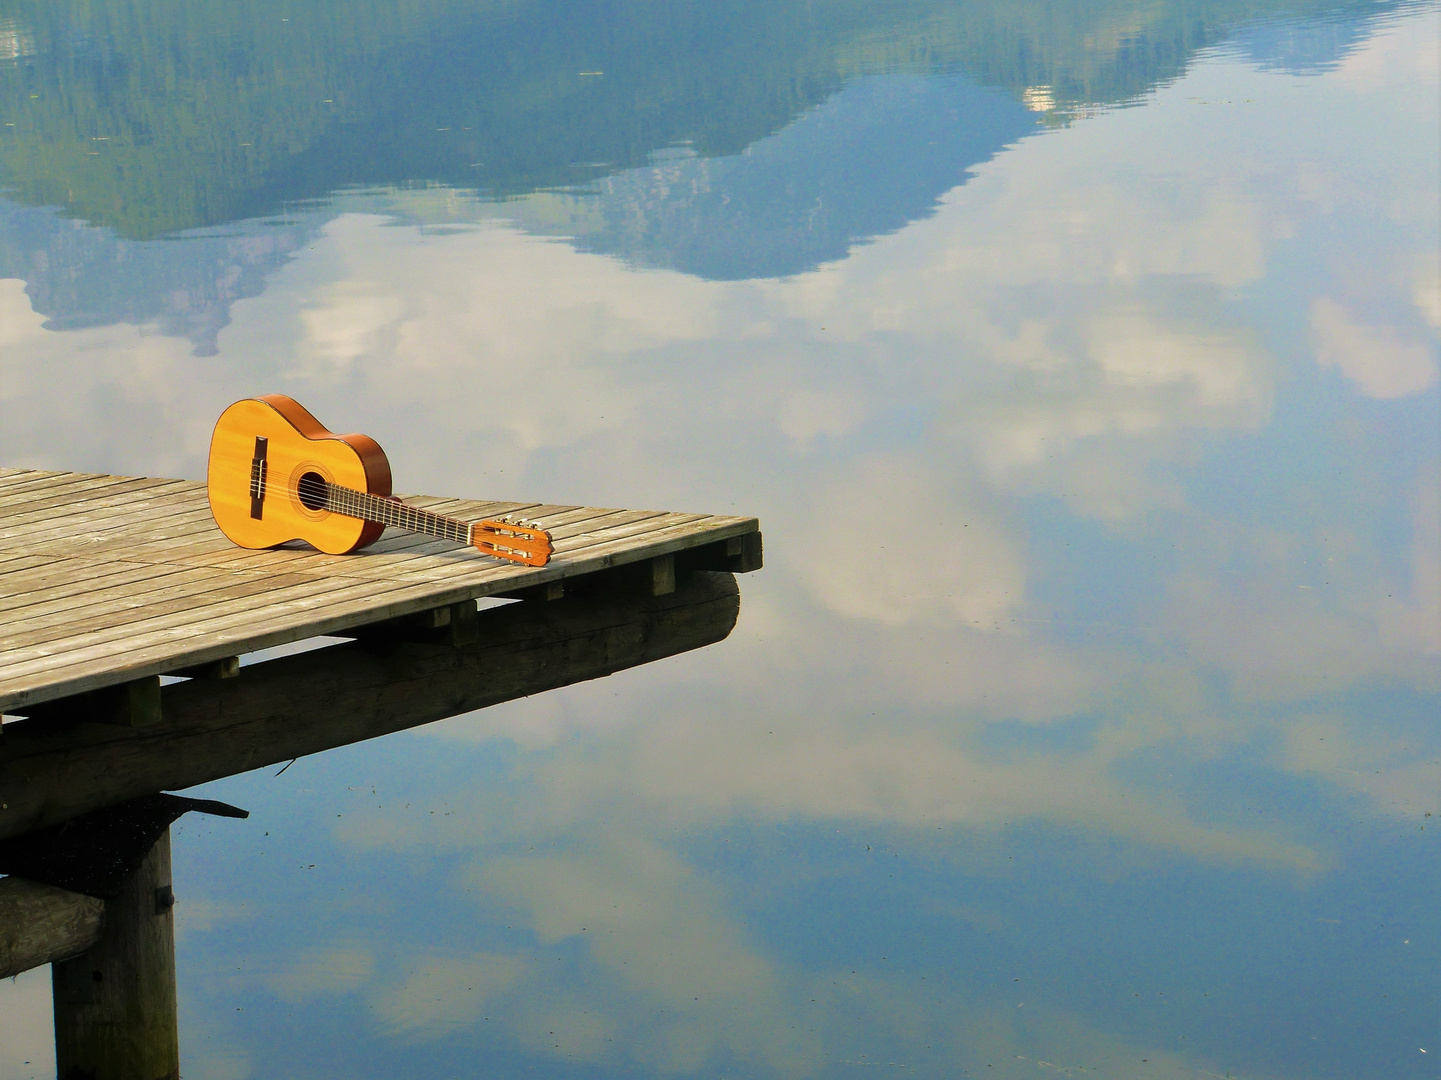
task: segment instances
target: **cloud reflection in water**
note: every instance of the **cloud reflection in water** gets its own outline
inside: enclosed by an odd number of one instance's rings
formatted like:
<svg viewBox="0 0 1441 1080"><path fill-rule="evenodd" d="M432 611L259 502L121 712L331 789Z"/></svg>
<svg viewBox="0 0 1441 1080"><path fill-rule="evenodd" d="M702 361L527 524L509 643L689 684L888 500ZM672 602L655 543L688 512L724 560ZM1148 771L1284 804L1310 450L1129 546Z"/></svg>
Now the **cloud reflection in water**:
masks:
<svg viewBox="0 0 1441 1080"><path fill-rule="evenodd" d="M1437 429L1436 18L1428 9L1382 31L1323 73L1303 79L1215 56L1145 103L1013 145L944 197L932 215L802 275L716 282L536 235L595 196L542 194L499 205L431 192L357 196L256 296L236 302L214 359L146 326L45 331L17 281L0 286L0 398L8 455L36 464L199 475L210 419L235 396L278 389L385 444L406 489L758 513L767 529L768 569L745 583L741 625L723 647L295 766L291 787L250 776L216 785L285 826L237 854L207 850L204 824L184 824L176 866L190 896L246 896L261 913L242 936L223 921L190 937L192 1012L216 1018L232 998L261 1018L196 1021L195 1076L308 1061L304 1029L324 1029L330 1068L360 1076L405 1066L427 1076L484 1055L496 1070L817 1075L897 1061L929 1075L1035 1076L1042 1063L1120 1076L1271 1075L1423 1075L1414 1057L1435 975L1397 925L1435 953L1435 863L1420 815L1437 809L1441 559ZM136 407L139 424L107 423L120 402Z"/></svg>

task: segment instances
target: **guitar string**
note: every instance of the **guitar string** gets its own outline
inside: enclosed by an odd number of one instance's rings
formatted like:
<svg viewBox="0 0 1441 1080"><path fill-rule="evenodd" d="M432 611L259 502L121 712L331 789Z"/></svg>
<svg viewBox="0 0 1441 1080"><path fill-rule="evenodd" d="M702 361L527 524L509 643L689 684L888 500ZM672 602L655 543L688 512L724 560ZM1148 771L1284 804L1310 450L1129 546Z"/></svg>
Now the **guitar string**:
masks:
<svg viewBox="0 0 1441 1080"><path fill-rule="evenodd" d="M377 523L405 528L459 542L464 542L464 538L454 534L459 533L461 522L396 501L321 480L321 489L316 492L314 483L301 480L295 492L307 506L312 500L321 503L315 509L325 509L365 520L379 519Z"/></svg>
<svg viewBox="0 0 1441 1080"><path fill-rule="evenodd" d="M363 520L404 529L464 544L473 544L473 530L482 522L471 523L416 507L393 498L360 491L322 480L323 490L317 494L312 485L302 480L294 487L272 487L267 481L263 486L269 490L295 495L305 504L305 498L321 494L326 505L318 508ZM488 546L511 547L514 541L516 550L528 553L528 546L549 538L545 536L538 538L519 535L513 537L501 536L499 544L487 541ZM366 515L367 509L376 514L379 520Z"/></svg>
<svg viewBox="0 0 1441 1080"><path fill-rule="evenodd" d="M321 494L325 499L325 509L363 520L368 520L467 544L473 544L474 524L434 513L396 500L322 481L327 487L319 493L308 489L304 494L311 496ZM526 555L540 554L539 550L532 550L531 545L548 541L550 537L505 536L501 534L493 541L486 541L484 549L509 550ZM299 489L279 489L297 495L302 494Z"/></svg>

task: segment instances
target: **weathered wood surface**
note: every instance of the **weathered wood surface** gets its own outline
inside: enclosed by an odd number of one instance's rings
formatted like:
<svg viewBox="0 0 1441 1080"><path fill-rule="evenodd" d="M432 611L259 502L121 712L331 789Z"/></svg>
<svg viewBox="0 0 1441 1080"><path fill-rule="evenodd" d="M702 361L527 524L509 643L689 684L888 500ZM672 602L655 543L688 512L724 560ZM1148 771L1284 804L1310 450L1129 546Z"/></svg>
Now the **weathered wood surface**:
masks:
<svg viewBox="0 0 1441 1080"><path fill-rule="evenodd" d="M97 942L81 955L52 965L57 1077L102 1080L179 1080L179 1050L170 841L167 830L116 898L106 901L105 925Z"/></svg>
<svg viewBox="0 0 1441 1080"><path fill-rule="evenodd" d="M0 468L0 712L24 715L26 706L150 675L156 675L469 599L515 593L621 565L686 553L734 548L730 563L711 561L705 568L745 570L759 566L758 522L753 518L418 497L406 499L418 506L471 520L516 513L541 522L555 537L556 553L548 567L535 568L500 562L468 547L392 530L371 547L350 556L328 556L302 546L254 552L233 546L213 524L203 483Z"/></svg>
<svg viewBox="0 0 1441 1080"><path fill-rule="evenodd" d="M8 978L35 967L74 957L91 947L99 939L103 921L105 902L97 898L12 876L0 879L0 978Z"/></svg>
<svg viewBox="0 0 1441 1080"><path fill-rule="evenodd" d="M234 677L176 682L163 688L159 722L139 727L34 719L6 724L0 746L0 837L12 836L158 790L174 790L622 670L725 639L739 616L739 592L732 574L701 572L681 574L670 594L651 596L649 573L615 572L623 581L588 580L553 602L522 602L480 611L458 646L446 625L432 631L397 625L390 636L373 637L243 667Z"/></svg>

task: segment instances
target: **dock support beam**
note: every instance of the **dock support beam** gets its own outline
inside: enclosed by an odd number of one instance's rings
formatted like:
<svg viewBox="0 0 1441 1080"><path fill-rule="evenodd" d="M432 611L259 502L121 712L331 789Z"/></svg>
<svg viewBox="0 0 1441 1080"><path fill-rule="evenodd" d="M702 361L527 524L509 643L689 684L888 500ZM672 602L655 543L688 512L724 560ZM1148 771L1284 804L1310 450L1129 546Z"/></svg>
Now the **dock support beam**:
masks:
<svg viewBox="0 0 1441 1080"><path fill-rule="evenodd" d="M676 571L674 555L667 554L650 559L650 595L657 597L673 594L676 588Z"/></svg>
<svg viewBox="0 0 1441 1080"><path fill-rule="evenodd" d="M485 611L446 625L386 633L378 639L359 632L360 640L247 666L229 680L196 679L165 686L162 723L140 728L25 720L6 724L0 763L0 838L19 835L111 805L162 790L174 790L591 679L722 641L734 626L741 606L737 584L729 573L678 571L673 592L656 598L629 573L617 582L596 581L587 593L579 581L557 602L511 604ZM458 645L445 635L463 625L471 643ZM650 582L650 567L637 567Z"/></svg>
<svg viewBox="0 0 1441 1080"><path fill-rule="evenodd" d="M102 900L65 889L15 876L0 878L0 978L8 978L33 968L75 956L96 943L101 933L105 906Z"/></svg>
<svg viewBox="0 0 1441 1080"><path fill-rule="evenodd" d="M178 1080L179 1052L170 843L167 829L116 898L106 901L104 928L98 941L84 954L52 965L57 1080Z"/></svg>

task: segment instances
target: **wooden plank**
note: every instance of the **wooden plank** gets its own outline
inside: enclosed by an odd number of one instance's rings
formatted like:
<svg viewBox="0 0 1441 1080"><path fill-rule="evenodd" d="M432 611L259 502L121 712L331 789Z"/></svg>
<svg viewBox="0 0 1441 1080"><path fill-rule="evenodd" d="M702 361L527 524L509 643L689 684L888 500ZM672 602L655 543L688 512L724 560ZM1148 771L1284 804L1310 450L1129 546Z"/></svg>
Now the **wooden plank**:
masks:
<svg viewBox="0 0 1441 1080"><path fill-rule="evenodd" d="M268 606L267 619L259 622L243 601L216 605L207 620L197 622L181 619L159 629L152 628L140 638L111 637L101 644L64 650L31 650L38 654L0 671L0 712L23 712L26 705L90 690L148 674L163 674L241 653L262 650L304 639L338 633L361 624L394 618L467 598L461 588L439 592L369 582L341 587L335 582L329 590L294 596Z"/></svg>
<svg viewBox="0 0 1441 1080"><path fill-rule="evenodd" d="M115 534L112 538L123 538L130 533L143 534L169 519L209 513L206 504L158 497L148 492L140 492L127 499L118 495L111 499L98 500L84 512L67 512L68 504L62 502L58 509L47 510L44 514L8 516L0 519L4 528L0 540L7 548L32 540L42 540L57 536L103 533Z"/></svg>
<svg viewBox="0 0 1441 1080"><path fill-rule="evenodd" d="M93 478L94 474L82 474L63 472L32 472L21 475L15 475L6 479L0 493L21 493L26 490L41 491L57 486L82 483Z"/></svg>
<svg viewBox="0 0 1441 1080"><path fill-rule="evenodd" d="M0 656L0 684L38 663L63 666L80 661L117 642L119 648L146 646L157 636L174 635L186 627L203 628L212 620L232 614L251 620L263 626L277 615L290 611L295 601L328 593L346 593L375 588L372 583L358 583L341 579L310 578L298 575L277 580L250 575L236 576L224 585L213 581L211 594L203 592L156 605L148 617L142 608L117 622L79 617L70 623L64 636L7 648ZM22 632L8 635L12 641L28 636ZM267 588L270 596L250 601L249 597L262 596ZM231 584L238 595L229 595Z"/></svg>
<svg viewBox="0 0 1441 1080"><path fill-rule="evenodd" d="M80 489L94 489L100 482L90 482L86 484L62 485L49 485L40 490L34 490L31 486L7 492L0 492L0 521L8 521L20 515L44 512L57 515L63 512L68 494L80 495ZM126 482L119 478L114 478L105 482L103 490L109 490Z"/></svg>
<svg viewBox="0 0 1441 1080"><path fill-rule="evenodd" d="M147 559L152 559L164 549L162 545L187 536L211 538L217 545L224 539L205 510L188 508L177 509L148 521L125 520L121 515L112 521L96 520L89 529L60 527L13 542L0 541L0 550L20 549L38 552L89 554L93 559L121 557L129 549L140 549Z"/></svg>
<svg viewBox="0 0 1441 1080"><path fill-rule="evenodd" d="M25 467L0 467L0 481L7 482L28 477L46 475L80 475L78 474L56 470L41 470Z"/></svg>
<svg viewBox="0 0 1441 1080"><path fill-rule="evenodd" d="M231 546L206 517L198 517L159 525L143 534L137 535L138 529L107 536L103 533L62 536L27 543L24 549L40 554L96 560L157 561L155 554L164 545L187 539L206 542L218 548Z"/></svg>
<svg viewBox="0 0 1441 1080"><path fill-rule="evenodd" d="M554 534L557 550L568 554L594 543L600 538L632 533L651 532L668 526L678 520L689 521L705 515L685 514L677 515L669 512L636 510L632 511L617 511L604 517L577 523L557 529Z"/></svg>
<svg viewBox="0 0 1441 1080"><path fill-rule="evenodd" d="M469 598L470 590L460 587L437 592L434 585L422 589L371 582L322 582L319 590L290 590L285 602L269 604L264 621L258 621L254 609L243 601L214 605L203 622L181 618L159 628L149 628L140 638L107 634L104 643L89 645L99 634L86 635L87 646L68 649L38 648L29 656L0 670L0 711L23 711L25 704L76 693L148 674L161 674L242 652L255 651L317 636L338 633L363 623L396 617Z"/></svg>
<svg viewBox="0 0 1441 1080"><path fill-rule="evenodd" d="M125 477L104 475L80 476L72 474L44 482L24 484L0 489L0 507L7 511L53 507L66 498L73 498L77 504L112 493L158 487L178 487L186 485L185 481L143 477Z"/></svg>
<svg viewBox="0 0 1441 1080"><path fill-rule="evenodd" d="M8 566L36 559L34 553L27 551L22 548L14 551L0 549L0 580L2 580Z"/></svg>
<svg viewBox="0 0 1441 1080"><path fill-rule="evenodd" d="M60 598L54 602L44 602L5 613L5 628L0 630L0 642L15 642L24 636L52 627L71 627L73 632L89 633L106 625L132 622L137 612L160 614L163 608L179 602L181 608L202 608L223 590L246 582L274 588L284 585L338 579L288 573L247 573L216 571L205 568L185 568L158 566L148 568L149 574Z"/></svg>
<svg viewBox="0 0 1441 1080"><path fill-rule="evenodd" d="M22 498L26 492L44 492L71 483L77 483L84 479L72 474L35 474L30 476L11 478L0 482L0 499Z"/></svg>
<svg viewBox="0 0 1441 1080"><path fill-rule="evenodd" d="M159 674L241 652L254 651L335 632L362 622L390 618L465 598L463 589L448 590L432 597L414 587L320 580L310 587L270 591L264 619L257 618L254 604L241 599L209 605L203 618L192 618L194 612L163 620L137 634L133 628L113 628L85 635L86 646L62 649L39 647L19 652L17 660L0 665L0 711L23 711L24 704L79 692L152 673ZM30 679L22 692L9 687L32 676L44 676L39 680ZM192 642L209 639L209 644L194 646ZM283 600L274 599L277 591L287 594Z"/></svg>
<svg viewBox="0 0 1441 1080"><path fill-rule="evenodd" d="M51 561L45 558L22 552L0 552L0 595L2 595L8 575L21 573L27 570L46 565Z"/></svg>
<svg viewBox="0 0 1441 1080"><path fill-rule="evenodd" d="M84 603L84 641L93 642L99 634L112 630L137 632L143 625L168 615L202 615L215 603L282 590L296 585L336 584L335 580L295 574L267 575L210 572L194 570L166 576L170 584L133 592L130 585L98 592ZM5 630L0 630L0 654L20 653L27 648L76 636L77 622L73 605L66 605L45 614L18 619ZM265 610L262 606L255 613L262 618ZM134 583L145 587L149 582Z"/></svg>
<svg viewBox="0 0 1441 1080"><path fill-rule="evenodd" d="M639 517L602 528L583 531L557 544L558 556L563 560L589 558L597 547L620 543L625 547L635 549L637 559L656 554L647 550L651 544L662 539L658 534L667 533L699 522L704 523L711 520L704 515L672 513Z"/></svg>
<svg viewBox="0 0 1441 1080"><path fill-rule="evenodd" d="M87 549L91 558L123 558L135 561L145 561L158 565L164 563L180 563L193 556L213 556L236 549L208 519L194 521L167 531L162 535L107 543L102 550L75 548L75 557L84 557ZM54 543L46 546L61 549L63 545Z"/></svg>
<svg viewBox="0 0 1441 1080"><path fill-rule="evenodd" d="M599 561L605 566L622 565L631 561L679 552L702 542L756 531L758 523L753 519L732 519L731 525L717 525L714 518L704 517L698 520L678 524L665 530L665 535L647 543L643 551L633 548L634 537L604 538L598 543L583 550L587 562Z"/></svg>
<svg viewBox="0 0 1441 1080"><path fill-rule="evenodd" d="M0 542L0 551L17 551L60 558L82 558L93 562L116 561L156 562L155 554L171 543L191 537L199 539L215 535L213 525L199 517L177 516L165 522L160 522L140 535L137 529L88 532L58 529L57 535L29 539L11 544Z"/></svg>
<svg viewBox="0 0 1441 1080"><path fill-rule="evenodd" d="M35 595L53 587L58 588L80 579L92 579L103 573L118 572L140 568L148 572L161 573L165 565L137 560L88 559L82 556L40 554L32 556L36 563L10 575L0 576L0 596L19 604L34 602Z"/></svg>
<svg viewBox="0 0 1441 1080"><path fill-rule="evenodd" d="M12 494L7 498L0 494L0 524L7 531L40 519L67 520L85 516L99 507L119 505L121 500L129 502L154 500L169 488L179 487L184 482L147 479L103 478L30 495Z"/></svg>
<svg viewBox="0 0 1441 1080"><path fill-rule="evenodd" d="M0 681L9 674L11 657L22 663L27 655L53 652L45 647L72 638L93 646L110 640L137 641L151 633L190 622L202 622L232 602L258 596L269 597L269 603L243 605L247 615L263 625L272 606L279 608L292 598L367 586L345 580L304 575L204 574L196 571L196 576L131 601L123 592L95 610L86 604L84 619L79 622L69 613L25 622L24 628L0 634Z"/></svg>
<svg viewBox="0 0 1441 1080"><path fill-rule="evenodd" d="M145 488L98 494L82 502L58 498L54 504L25 512L0 514L0 540L12 546L16 541L47 538L58 535L104 532L120 529L143 530L150 528L152 523L174 515L195 513L207 508L205 504L164 498L164 489Z"/></svg>
<svg viewBox="0 0 1441 1080"><path fill-rule="evenodd" d="M166 564L101 563L91 566L58 568L58 562L75 563L79 560L44 559L42 567L35 568L39 573L27 578L18 590L0 590L0 617L6 620L22 618L58 608L62 604L73 609L73 598L78 596L97 595L121 585L163 580L184 569ZM38 587L30 588L30 581L38 582Z"/></svg>

